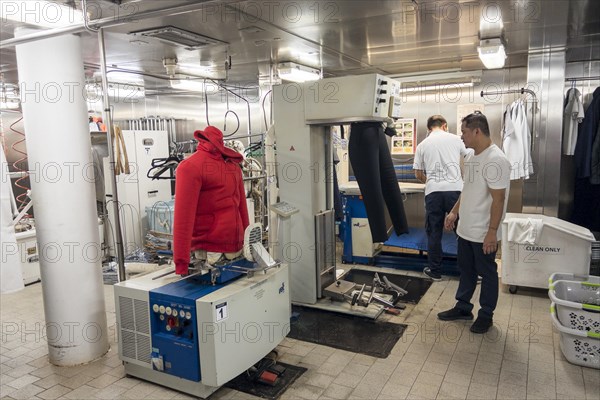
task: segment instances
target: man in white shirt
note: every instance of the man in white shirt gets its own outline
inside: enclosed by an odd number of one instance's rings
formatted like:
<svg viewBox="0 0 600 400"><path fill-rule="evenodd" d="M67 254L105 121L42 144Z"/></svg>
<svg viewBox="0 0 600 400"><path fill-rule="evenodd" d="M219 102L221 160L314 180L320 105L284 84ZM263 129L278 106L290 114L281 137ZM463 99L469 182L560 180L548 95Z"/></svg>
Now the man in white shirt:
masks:
<svg viewBox="0 0 600 400"><path fill-rule="evenodd" d="M476 112L464 118L461 125L462 138L467 148L473 149L474 153L466 157L465 164L464 186L461 196L445 220L445 229L453 229L459 215L457 231L458 237L458 264L461 274L456 296L457 303L452 309L439 313L438 318L445 321L467 319L473 319L471 299L476 288L478 275L482 277L480 299L480 308L477 319L470 328L471 332L483 334L493 325L493 313L496 307L498 298L498 275L495 257L501 234L501 222L505 214L510 182L510 163L504 153L491 140L488 122L483 114Z"/></svg>
<svg viewBox="0 0 600 400"><path fill-rule="evenodd" d="M460 195L463 185L460 161L466 155L467 151L463 142L457 135L447 132L447 123L444 117L440 115L432 115L427 121L428 136L417 147L413 167L417 180L426 184L425 189L426 220L425 226L428 242L427 252L428 256L428 266L423 270L424 274L436 281L441 280L442 253L442 239L445 214L449 212L456 203Z"/></svg>

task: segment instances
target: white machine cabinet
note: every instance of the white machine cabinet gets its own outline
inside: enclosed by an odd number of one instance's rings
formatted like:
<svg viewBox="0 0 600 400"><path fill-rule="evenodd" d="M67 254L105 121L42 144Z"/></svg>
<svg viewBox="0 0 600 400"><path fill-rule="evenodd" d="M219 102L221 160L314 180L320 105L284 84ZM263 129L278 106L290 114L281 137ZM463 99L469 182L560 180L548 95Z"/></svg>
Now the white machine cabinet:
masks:
<svg viewBox="0 0 600 400"><path fill-rule="evenodd" d="M277 347L290 330L290 298L288 265L282 265L218 285L212 290L210 285L199 285L194 276L183 279L176 274L164 274L173 271L173 267L157 271L114 285L119 354L127 374L205 399L221 386L250 368Z"/></svg>
<svg viewBox="0 0 600 400"><path fill-rule="evenodd" d="M40 274L39 255L36 236L36 230L34 229L15 233L18 249L19 247L19 258L21 263L23 280L25 285L26 285L40 281Z"/></svg>
<svg viewBox="0 0 600 400"><path fill-rule="evenodd" d="M502 283L510 286L510 292L515 293L518 286L524 286L544 289L548 287L548 279L554 272L564 272L578 274L588 274L590 266L591 246L595 239L592 233L585 228L554 217L536 214L507 213L502 224ZM508 241L508 221L513 218L534 219L540 219L544 222L541 234L535 244L517 243Z"/></svg>
<svg viewBox="0 0 600 400"><path fill-rule="evenodd" d="M122 132L126 147L131 171L129 175L122 174L117 176L117 184L120 207L121 224L126 254L142 247L149 225L146 210L158 202L168 202L171 198L171 180L153 180L147 177L147 173L154 158L165 158L169 156L168 131L127 131ZM111 244L114 239L114 220L112 200L113 196L112 180L109 175L113 172L109 164L108 158L104 158L105 193L110 224L110 234L108 239Z"/></svg>

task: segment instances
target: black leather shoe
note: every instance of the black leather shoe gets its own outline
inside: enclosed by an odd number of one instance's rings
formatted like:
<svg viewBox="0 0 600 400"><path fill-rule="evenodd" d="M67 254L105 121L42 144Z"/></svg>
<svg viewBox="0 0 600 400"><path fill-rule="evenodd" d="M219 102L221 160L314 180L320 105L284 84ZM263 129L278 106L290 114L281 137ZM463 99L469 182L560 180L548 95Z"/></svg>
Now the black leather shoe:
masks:
<svg viewBox="0 0 600 400"><path fill-rule="evenodd" d="M438 313L438 318L443 321L464 320L471 320L474 318L472 312L466 312L455 307L452 309Z"/></svg>
<svg viewBox="0 0 600 400"><path fill-rule="evenodd" d="M471 332L479 334L483 334L487 332L493 325L493 320L489 318L482 317L478 317L472 325L471 324L470 330Z"/></svg>

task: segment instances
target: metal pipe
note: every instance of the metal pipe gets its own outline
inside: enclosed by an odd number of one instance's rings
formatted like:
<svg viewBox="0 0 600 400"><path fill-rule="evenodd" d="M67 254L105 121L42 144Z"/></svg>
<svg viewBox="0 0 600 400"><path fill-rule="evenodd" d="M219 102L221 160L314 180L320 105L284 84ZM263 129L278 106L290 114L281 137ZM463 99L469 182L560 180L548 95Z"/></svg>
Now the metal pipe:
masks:
<svg viewBox="0 0 600 400"><path fill-rule="evenodd" d="M537 103L537 98L536 94L532 90L523 88L519 89L503 90L500 91L488 92L481 91L479 96L483 97L488 95L509 94L518 93L522 94L527 93L531 95Z"/></svg>
<svg viewBox="0 0 600 400"><path fill-rule="evenodd" d="M600 80L600 76L592 76L588 77L580 77L566 78L566 81L570 82L579 81L587 81L596 80Z"/></svg>
<svg viewBox="0 0 600 400"><path fill-rule="evenodd" d="M127 15L122 18L108 17L92 21L91 24L94 28L103 28L134 23L141 20L153 18L193 12L197 11L211 3L219 3L219 0L209 0L172 7L165 7L154 10L143 11L133 17L131 15ZM0 42L0 49L7 48L37 40L68 34L80 33L87 29L83 23L64 28L51 29L1 41Z"/></svg>
<svg viewBox="0 0 600 400"><path fill-rule="evenodd" d="M268 175L264 174L262 175L261 175L253 177L249 177L243 178L243 181L248 181L262 179L267 178L267 176Z"/></svg>
<svg viewBox="0 0 600 400"><path fill-rule="evenodd" d="M254 137L261 136L265 135L261 133L262 134L254 134L238 136L228 137L225 139L229 140L242 139Z"/></svg>
<svg viewBox="0 0 600 400"><path fill-rule="evenodd" d="M111 169L111 177L113 188L113 211L115 216L114 220L115 234L115 244L117 252L117 259L119 275L119 280L122 281L126 280L124 260L124 254L123 241L121 229L120 215L117 182L116 176L114 172L115 162L111 134L113 129L113 125L109 97L109 90L106 70L106 53L103 28L98 29L98 36L101 66L103 97L103 117L106 122L107 128L107 134L108 152Z"/></svg>
<svg viewBox="0 0 600 400"><path fill-rule="evenodd" d="M169 134L170 140L170 144L173 143L175 143L177 139L176 137L175 124L175 119L173 118L172 117L169 121L169 125L170 135Z"/></svg>
<svg viewBox="0 0 600 400"><path fill-rule="evenodd" d="M250 105L248 101L248 100L234 92L229 89L223 85L219 84L219 83L212 79L207 79L209 80L218 86L240 99L246 102L247 106L248 117L247 126L247 137L250 138L251 132L251 116Z"/></svg>
<svg viewBox="0 0 600 400"><path fill-rule="evenodd" d="M95 28L91 28L89 25L87 9L87 1L85 0L81 0L82 11L83 15L84 26L87 31L93 33L97 33L99 29Z"/></svg>

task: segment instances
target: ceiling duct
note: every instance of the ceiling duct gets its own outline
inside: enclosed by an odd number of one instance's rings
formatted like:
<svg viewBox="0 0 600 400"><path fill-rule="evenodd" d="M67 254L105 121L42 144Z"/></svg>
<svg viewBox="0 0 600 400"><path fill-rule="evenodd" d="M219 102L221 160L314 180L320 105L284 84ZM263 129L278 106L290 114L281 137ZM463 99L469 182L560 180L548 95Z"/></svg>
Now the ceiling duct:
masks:
<svg viewBox="0 0 600 400"><path fill-rule="evenodd" d="M164 42L182 47L188 50L194 50L208 46L213 45L227 44L228 43L212 38L172 26L165 26L141 31L131 32L130 35L150 37Z"/></svg>

